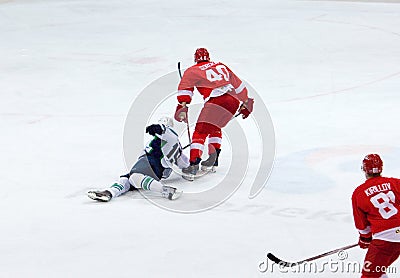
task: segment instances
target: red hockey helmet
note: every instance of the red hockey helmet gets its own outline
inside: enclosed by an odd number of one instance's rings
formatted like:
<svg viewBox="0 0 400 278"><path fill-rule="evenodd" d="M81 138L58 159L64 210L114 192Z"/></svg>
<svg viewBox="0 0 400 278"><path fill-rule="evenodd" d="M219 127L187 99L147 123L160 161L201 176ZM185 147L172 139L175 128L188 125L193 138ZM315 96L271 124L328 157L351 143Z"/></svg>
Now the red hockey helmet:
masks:
<svg viewBox="0 0 400 278"><path fill-rule="evenodd" d="M379 155L377 154L369 154L365 156L363 160L361 169L366 173L370 175L376 174L380 174L382 172L383 164L383 163Z"/></svg>
<svg viewBox="0 0 400 278"><path fill-rule="evenodd" d="M198 63L204 61L210 61L209 53L207 49L205 48L197 48L194 55L194 59L195 63Z"/></svg>

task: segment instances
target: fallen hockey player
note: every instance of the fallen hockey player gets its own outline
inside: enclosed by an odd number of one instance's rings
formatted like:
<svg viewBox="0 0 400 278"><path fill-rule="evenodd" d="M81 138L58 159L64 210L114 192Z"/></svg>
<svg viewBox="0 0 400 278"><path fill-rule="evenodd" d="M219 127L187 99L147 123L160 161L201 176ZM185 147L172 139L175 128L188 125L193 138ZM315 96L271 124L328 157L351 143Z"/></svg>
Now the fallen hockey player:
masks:
<svg viewBox="0 0 400 278"><path fill-rule="evenodd" d="M159 180L168 178L172 172L173 163L181 169L189 166L189 159L182 152L182 148L177 133L172 129L173 125L173 120L168 117L164 117L159 120L159 124L153 124L146 127L146 132L155 137L147 144L142 154L132 168L129 173L120 176L119 180L106 189L95 191L90 191L87 193L88 197L94 200L106 202L127 192L133 190L142 189L160 193L162 197L166 198L170 200L174 200L180 197L182 192L173 187L163 185Z"/></svg>

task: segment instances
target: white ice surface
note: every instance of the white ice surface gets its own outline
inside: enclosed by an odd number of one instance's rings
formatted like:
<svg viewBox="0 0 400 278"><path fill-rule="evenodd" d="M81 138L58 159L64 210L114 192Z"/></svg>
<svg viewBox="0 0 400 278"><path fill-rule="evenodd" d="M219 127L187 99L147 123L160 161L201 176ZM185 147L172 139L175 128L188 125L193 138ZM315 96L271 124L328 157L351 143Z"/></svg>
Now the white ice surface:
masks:
<svg viewBox="0 0 400 278"><path fill-rule="evenodd" d="M298 260L358 241L352 221L350 198L353 189L364 180L359 168L361 158L367 153L380 152L385 162L385 176L400 176L399 90L400 86L400 4L315 1L224 1L206 0L200 1L42 0L38 1L1 1L0 8L0 182L0 277L98 277L310 277L315 275L303 273L259 273L258 265L268 251L288 260ZM192 65L193 50L200 46L208 46L213 59L225 62L240 76L252 84L263 98L273 119L277 141L275 166L265 189L254 199L247 198L254 168L239 190L225 203L214 209L199 214L177 214L156 207L139 195L131 192L109 203L96 203L86 197L87 189L107 186L126 170L122 153L122 137L125 116L135 96L151 81L175 69L177 60L185 66ZM175 177L179 187L206 188L213 182L209 177L197 183L183 183ZM365 251L356 248L349 250L349 261L362 261ZM326 271L316 277L358 277L358 274L333 273ZM222 160L229 161L228 147L222 153ZM257 138L257 133L250 131L247 136ZM186 202L184 195L178 202ZM338 260L334 255L326 259Z"/></svg>

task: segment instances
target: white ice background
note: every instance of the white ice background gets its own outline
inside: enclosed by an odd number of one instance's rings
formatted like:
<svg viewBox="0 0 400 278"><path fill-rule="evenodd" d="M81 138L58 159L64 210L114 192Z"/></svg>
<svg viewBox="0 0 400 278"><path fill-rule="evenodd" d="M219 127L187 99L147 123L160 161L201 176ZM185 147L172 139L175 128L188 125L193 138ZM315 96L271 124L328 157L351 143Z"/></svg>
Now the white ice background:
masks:
<svg viewBox="0 0 400 278"><path fill-rule="evenodd" d="M350 198L353 189L364 180L359 164L365 154L377 152L383 156L385 176L400 176L399 120L400 90L400 3L263 0L251 1L202 1L43 0L39 1L0 1L0 182L0 278L23 277L183 277L360 277L354 273L300 273L260 272L257 267L269 251L286 260L299 260L357 241L357 233L352 222ZM122 137L125 117L131 103L143 88L158 77L175 70L178 60L185 67L192 65L193 51L202 45L210 50L212 59L224 61L242 78L253 85L268 107L276 131L276 158L274 168L264 190L254 199L247 198L252 182L251 172L234 196L215 209L196 214L182 214L170 212L153 205L139 194L131 192L108 203L96 203L86 196L87 189L107 187L128 169L123 160ZM178 187L189 191L214 185L211 177L190 183L174 178ZM362 261L366 251L354 247L348 253L348 261ZM229 147L223 147L222 161L230 161ZM249 127L247 138L257 140L258 133ZM338 261L337 255L316 262ZM185 202L185 195L176 202ZM174 107L164 113L173 113Z"/></svg>

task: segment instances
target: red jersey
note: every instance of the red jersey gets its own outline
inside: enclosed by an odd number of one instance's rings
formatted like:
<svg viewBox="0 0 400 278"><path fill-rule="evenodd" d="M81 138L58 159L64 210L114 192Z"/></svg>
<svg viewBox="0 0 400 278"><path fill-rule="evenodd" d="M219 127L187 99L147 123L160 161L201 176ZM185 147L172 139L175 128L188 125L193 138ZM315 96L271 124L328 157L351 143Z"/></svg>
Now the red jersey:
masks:
<svg viewBox="0 0 400 278"><path fill-rule="evenodd" d="M379 233L393 228L400 227L400 179L383 177L373 177L368 179L354 190L352 197L353 214L356 228L359 230L360 234L367 235Z"/></svg>
<svg viewBox="0 0 400 278"><path fill-rule="evenodd" d="M201 62L187 69L184 73L178 87L178 94L177 98L179 103L185 102L190 103L192 99L194 88L196 87L199 92L203 97L205 101L212 97L217 97L226 93L229 92L237 97L241 101L246 101L248 98L248 94L247 89L242 81L225 65L219 62Z"/></svg>

